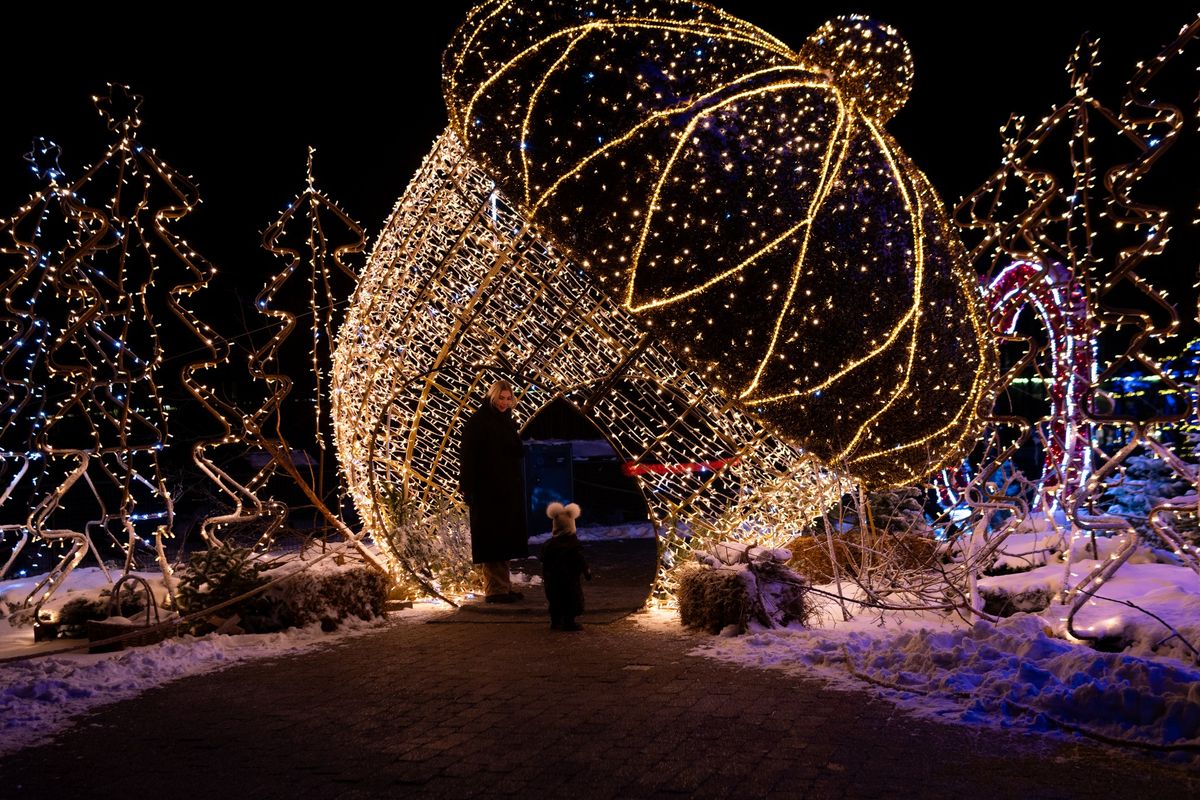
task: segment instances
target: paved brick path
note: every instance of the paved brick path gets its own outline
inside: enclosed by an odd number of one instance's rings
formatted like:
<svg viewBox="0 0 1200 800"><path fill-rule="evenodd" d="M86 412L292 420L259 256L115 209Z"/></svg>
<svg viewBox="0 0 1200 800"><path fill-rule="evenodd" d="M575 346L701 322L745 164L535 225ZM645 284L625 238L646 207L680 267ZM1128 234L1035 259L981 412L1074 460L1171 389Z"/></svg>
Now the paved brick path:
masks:
<svg viewBox="0 0 1200 800"><path fill-rule="evenodd" d="M191 678L101 710L53 744L15 754L0 763L0 798L179 797L224 798L523 797L646 797L953 798L1192 798L1200 796L1200 780L1180 765L1091 745L1061 745L1041 738L918 721L867 694L830 691L818 682L734 667L687 655L701 637L682 633L658 634L627 620L574 633L550 632L544 624L398 624L325 650Z"/></svg>

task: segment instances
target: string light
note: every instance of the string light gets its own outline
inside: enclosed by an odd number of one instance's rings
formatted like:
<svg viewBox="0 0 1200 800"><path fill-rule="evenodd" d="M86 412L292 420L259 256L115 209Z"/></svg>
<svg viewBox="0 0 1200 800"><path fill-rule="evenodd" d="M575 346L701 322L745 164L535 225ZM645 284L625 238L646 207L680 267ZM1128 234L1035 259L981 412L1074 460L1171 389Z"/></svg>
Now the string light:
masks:
<svg viewBox="0 0 1200 800"><path fill-rule="evenodd" d="M1061 499L1072 497L1090 473L1094 443L1093 427L1083 418L1088 396L1095 389L1097 377L1097 343L1082 287L1061 264L1044 265L1034 260L1020 259L1003 268L987 286L986 299L992 311L992 325L997 334L1012 340L1016 338L1017 320L1027 304L1035 310L1046 329L1050 373L1047 380L1050 403L1047 416L1038 422L1045 448L1044 463L1034 503L1040 507L1043 492L1053 496L1052 508L1061 508Z"/></svg>
<svg viewBox="0 0 1200 800"><path fill-rule="evenodd" d="M159 388L163 349L154 313L189 285L165 287L156 281L167 261L180 261L196 273L189 246L167 227L187 214L195 205L195 189L137 140L141 97L122 86L110 85L108 94L92 100L116 138L100 160L70 184L60 184L59 150L53 143L38 139L26 159L47 185L3 224L4 252L15 265L4 284L5 322L12 333L5 346L5 458L38 459L38 471L19 470L5 492L6 515L12 513L13 491L24 472L32 477L21 496L27 503L24 536L31 535L40 546L64 543L67 549L37 583L25 601L41 605L96 546L92 532L104 534L123 554L126 573L133 568L136 545L146 539L138 525L163 520L158 536L171 527L174 511L158 458L169 432ZM94 517L85 524L65 528L59 520L69 505ZM97 561L107 576L107 568L97 551Z"/></svg>
<svg viewBox="0 0 1200 800"><path fill-rule="evenodd" d="M525 217L584 268L671 351L773 431L872 486L906 485L959 458L973 443L996 360L976 283L964 268L963 251L933 189L881 127L906 100L913 73L908 47L892 28L859 16L826 22L797 53L759 29L707 5L671 0L635 4L495 1L476 8L456 34L444 58L444 86L452 129Z"/></svg>
<svg viewBox="0 0 1200 800"><path fill-rule="evenodd" d="M110 85L109 95L92 99L117 140L79 180L62 186L57 145L38 139L27 158L33 172L49 184L0 226L0 253L15 265L1 286L5 299L0 328L5 333L0 458L18 463L0 500L6 515L0 532L20 536L3 569L7 573L27 541L67 544L66 551L32 589L26 603L44 603L88 553L97 551L92 531L105 532L124 555L124 572L135 567L135 547L153 542L169 594L174 586L162 539L171 535L175 512L158 459L169 442L166 407L159 394L168 340L177 356L191 357L179 371L177 388L189 394L218 426L219 434L191 443L193 462L233 506L201 521L200 533L210 545L221 545L217 531L224 525L269 516L275 526L287 518L283 503L255 495L265 478L281 467L307 491L313 490L296 471L280 429L279 406L293 380L272 368L297 316L274 306L275 295L304 264L312 268L305 297L313 327L310 345L314 381L319 382L335 322L335 294L354 278L343 258L363 249L364 232L315 187L310 160L306 189L264 235L264 247L288 260L282 272L268 283L255 306L284 324L264 347L249 356L250 373L274 390L263 406L248 415L223 397L211 384L218 368L229 366L231 349L225 338L188 308L187 299L205 287L217 271L171 228L201 201L195 186L137 140L142 98L123 86ZM267 452L267 467L244 485L213 460L214 451L231 446L258 447ZM298 216L306 219L307 260L287 244L289 222ZM93 509L94 519L71 529L52 522L71 500L74 511ZM362 552L361 537L339 523L318 495L312 503ZM319 394L314 391L314 432L320 449L324 435ZM339 231L332 242L325 232L330 217L348 229L348 242ZM17 502L25 500L27 520L9 523ZM177 324L162 332L164 308ZM153 524L153 539L141 532ZM312 482L324 493L322 477ZM84 196L103 199L89 205Z"/></svg>
<svg viewBox="0 0 1200 800"><path fill-rule="evenodd" d="M283 502L265 495L272 478L282 471L287 482L295 480L297 467L308 467L307 483L326 508L341 509L339 499L330 496L325 487L325 455L328 437L321 394L331 357L330 350L338 315L338 300L353 288L355 274L344 258L365 249L365 230L345 214L335 202L316 188L313 166L314 148L309 148L305 187L263 233L263 248L284 261L281 269L269 278L254 302L255 309L271 320L272 335L266 343L249 354L247 364L251 377L266 389L266 396L255 410L241 414L240 434L231 432L219 445L240 450L242 456L256 450L261 452L256 471L245 480L237 480L225 471L220 477L236 502L233 511L206 520L201 531L215 540L222 525L266 520L259 530L257 547L268 547L278 529L288 521L289 509ZM315 463L295 456L308 451L294 449L284 434L284 428L300 429L294 420L285 424L283 406L299 377L282 372L282 362L297 363L283 352L298 323L297 306L302 308L310 324L306 356L311 365L312 444L319 455ZM330 222L337 226L332 236L325 231Z"/></svg>
<svg viewBox="0 0 1200 800"><path fill-rule="evenodd" d="M505 376L524 389L515 413L522 424L559 397L592 419L623 461L646 467L632 471L662 538L656 596L669 601L673 585L671 569L687 549L733 538L782 546L852 485L757 423L649 334L649 330L598 286L595 280L534 229L448 130L441 136L400 199L371 253L338 338L334 359L332 401L338 456L364 528L381 546L392 568L429 576L441 592L464 593L470 588L470 562L465 510L456 490L458 425L473 411L494 379ZM771 531L748 532L738 519L769 515ZM713 470L652 468L679 464L710 464Z"/></svg>
<svg viewBox="0 0 1200 800"><path fill-rule="evenodd" d="M0 579L7 575L31 539L26 512L42 494L41 484L47 473L46 461L34 443L46 417L45 382L41 373L49 326L36 312L37 298L42 292L53 293L45 284L50 255L38 249L30 250L26 244L44 240L42 223L49 218L57 196L53 189L63 173L59 164L62 148L47 139L38 138L24 157L37 179L51 184L48 190L32 200L12 218L0 221L0 255L14 263L12 271L0 287L6 302L0 308L0 321L5 339L0 375L4 389L0 416L0 455L10 479L0 496L0 510L5 511L5 522L0 525L0 541L11 536L16 539L0 572ZM38 566L48 553L34 554L32 564ZM17 233L17 226L23 222L30 228L23 233Z"/></svg>
<svg viewBox="0 0 1200 800"><path fill-rule="evenodd" d="M1176 378L1147 352L1148 345L1168 340L1180 327L1177 311L1139 271L1167 246L1169 209L1150 206L1134 194L1135 188L1177 140L1186 122L1176 106L1151 99L1154 79L1192 43L1200 31L1200 18L1183 28L1176 40L1155 58L1138 65L1121 106L1115 111L1092 94L1091 76L1098 59L1098 41L1085 36L1067 64L1072 95L1032 127L1016 116L1005 127L1001 167L955 210L962 232L976 241L968 256L981 272L991 273L991 283L1017 292L997 300L1012 313L1025 302L1037 306L1051 331L1045 344L1023 336L1016 362L997 383L997 393L1033 374L1054 376L1049 438L1067 445L1049 455L1062 475L1057 498L1073 524L1073 539L1098 532L1119 536L1119 549L1080 578L1072 568L1072 555L1066 559L1062 600L1070 607L1063 620L1069 635L1081 639L1094 638L1073 629L1075 615L1138 548L1139 534L1124 517L1095 512L1113 480L1119 480L1129 457L1151 453L1187 482L1196 483L1196 470L1158 440L1159 429L1187 418L1192 402ZM1184 400L1173 410L1140 418L1132 408L1104 407L1101 387L1131 370L1143 371L1166 392ZM1030 438L1033 428L1025 420L995 411L989 441L1008 440L1007 447L991 447L979 474L993 474ZM1181 561L1200 573L1200 563L1168 521L1174 514L1196 510L1168 501L1150 510L1149 522L1158 537L1186 556ZM1037 268L1056 262L1071 267L1068 292L1055 295L1049 289L1057 279L1036 276L1023 263ZM1096 143L1101 129L1111 130L1135 152L1115 155L1102 167ZM1124 443L1115 453L1103 453L1094 436L1105 425L1118 430ZM1127 295L1132 288L1149 311L1136 310ZM1088 451L1077 450L1092 428ZM1087 452L1095 459L1089 476L1086 467ZM1064 333L1076 341L1070 351ZM1018 504L1009 502L1014 512L1024 514ZM1075 426L1074 448L1069 432Z"/></svg>

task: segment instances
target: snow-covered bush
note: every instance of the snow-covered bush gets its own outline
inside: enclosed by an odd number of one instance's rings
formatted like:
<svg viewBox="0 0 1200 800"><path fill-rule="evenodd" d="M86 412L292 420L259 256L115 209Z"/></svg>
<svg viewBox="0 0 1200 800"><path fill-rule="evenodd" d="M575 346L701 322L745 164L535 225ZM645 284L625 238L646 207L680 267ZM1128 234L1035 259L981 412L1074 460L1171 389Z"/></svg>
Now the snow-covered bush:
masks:
<svg viewBox="0 0 1200 800"><path fill-rule="evenodd" d="M325 574L320 581L320 593L326 609L326 617L335 612L338 621L351 617L367 620L383 615L388 594L389 584L387 577L378 571L361 566Z"/></svg>
<svg viewBox="0 0 1200 800"><path fill-rule="evenodd" d="M1021 587L1014 590L1001 585L984 584L980 586L979 591L984 602L983 613L998 617L1008 617L1020 612L1039 612L1048 609L1058 591L1044 586Z"/></svg>
<svg viewBox="0 0 1200 800"><path fill-rule="evenodd" d="M1062 511L1056 511L1051 518L1041 511L1032 511L1015 528L1008 532L988 564L984 564L983 575L998 575L1025 572L1052 562L1061 562L1061 555L1066 546L1063 541L1063 531L1069 529L1069 523ZM970 536L959 536L953 543L951 550L955 558L964 558L966 548L970 545Z"/></svg>
<svg viewBox="0 0 1200 800"><path fill-rule="evenodd" d="M414 497L407 497L399 487L382 487L376 497L377 509L382 515L383 522L377 534L387 540L387 550L416 571L412 576L399 575L398 598L411 599L429 594L428 585L437 586L444 590L476 588L476 577L470 557L471 553L469 519L462 506L443 497L432 504Z"/></svg>
<svg viewBox="0 0 1200 800"><path fill-rule="evenodd" d="M65 638L78 638L86 635L86 622L91 621L99 621L108 618L112 609L111 590L107 589L101 591L99 597L76 597L66 602L58 613L58 636ZM139 591L122 591L118 601L116 616L132 619L145 614L147 599L144 593Z"/></svg>
<svg viewBox="0 0 1200 800"><path fill-rule="evenodd" d="M268 567L254 558L252 551L246 548L217 547L192 554L186 566L178 572L176 594L179 611L186 616L200 613L259 589L269 581L261 575ZM243 600L212 612L226 618L236 614L247 620L273 616L260 592ZM213 620L199 620L192 624L193 631L200 633L207 632L215 627Z"/></svg>
<svg viewBox="0 0 1200 800"><path fill-rule="evenodd" d="M870 522L876 533L887 532L928 536L932 534L932 530L926 518L923 505L925 493L920 487L905 487L900 489L872 491L867 493L866 498Z"/></svg>
<svg viewBox="0 0 1200 800"><path fill-rule="evenodd" d="M225 548L216 548L194 555L179 575L179 609L186 615L202 615L192 624L197 633L213 630L224 620L237 616L237 628L248 633L268 633L319 622L325 630L333 630L343 620L351 616L367 619L381 615L386 601L389 582L386 576L363 566L309 569L304 561L291 561L272 568L255 558L251 551ZM248 593L246 597L215 611L213 616L204 616L203 612Z"/></svg>
<svg viewBox="0 0 1200 800"><path fill-rule="evenodd" d="M1193 485L1177 473L1163 460L1151 456L1135 455L1127 458L1124 463L1123 476L1110 483L1102 498L1108 513L1126 517L1135 528L1152 539L1156 538L1148 523L1147 517L1152 509L1162 501L1183 495L1193 491ZM1195 539L1196 533L1195 516L1191 515L1189 520L1178 519L1172 525L1185 534L1185 538Z"/></svg>

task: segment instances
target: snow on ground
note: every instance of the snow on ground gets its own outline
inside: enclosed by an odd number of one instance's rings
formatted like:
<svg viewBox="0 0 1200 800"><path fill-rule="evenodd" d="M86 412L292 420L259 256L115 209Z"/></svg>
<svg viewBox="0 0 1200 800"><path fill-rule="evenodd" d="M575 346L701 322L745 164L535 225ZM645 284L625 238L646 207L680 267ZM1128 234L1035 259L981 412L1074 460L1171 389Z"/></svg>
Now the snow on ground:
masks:
<svg viewBox="0 0 1200 800"><path fill-rule="evenodd" d="M656 534L652 523L645 521L612 526L591 526L578 528L577 535L581 541L590 541L595 542L634 539L654 539ZM551 532L546 532L529 538L529 544L545 544L552 536Z"/></svg>
<svg viewBox="0 0 1200 800"><path fill-rule="evenodd" d="M14 625L12 616L0 615L0 755L44 741L73 724L72 719L91 709L137 695L146 690L186 676L212 671L253 659L277 657L330 645L346 638L371 632L390 622L386 619L370 621L347 620L333 633L322 633L319 625L273 634L228 636L180 637L154 645L105 654L87 654L87 640L59 640L35 644L30 625ZM109 577L99 568L77 568L41 610L55 615L70 600L81 597L94 598L111 583ZM618 526L581 528L579 537L590 542L655 536L650 522ZM0 582L0 611L20 608L43 576L31 576ZM388 615L394 620L419 621L446 610L442 603L419 603L412 609ZM161 573L136 572L149 582L156 596L165 596ZM515 571L515 582L536 587L541 578Z"/></svg>
<svg viewBox="0 0 1200 800"><path fill-rule="evenodd" d="M1200 576L1182 567L1156 562L1153 554L1138 553L1079 614L1075 628L1123 642L1124 653L1107 653L1063 638L1063 609L1053 606L990 623L970 623L933 612L879 614L858 606L847 622L833 600L823 599L816 626L808 629L757 630L740 637L708 637L693 653L741 665L820 677L840 688L874 691L919 716L962 723L1056 733L1080 732L1099 738L1161 746L1191 758L1200 752L1200 665L1186 645L1165 626L1173 625L1190 644L1200 647ZM302 652L374 630L388 621L346 623L333 634L320 633L319 627L265 635L187 637L111 654L89 655L82 650L38 655L74 642L33 643L30 627L15 627L0 618L0 755L43 741L69 726L79 714L182 677L218 669L251 659ZM1033 570L981 579L981 589L1043 602L1061 587L1067 570L1054 558L1022 555L1046 547L1046 537L1036 531L1018 534L1005 546L1014 563L1042 563ZM93 594L108 583L98 569L78 569L45 608L58 608L73 597ZM649 524L602 529L581 529L581 539L604 540L654 535ZM634 619L659 634L679 633L678 615L668 611L645 611ZM33 589L35 578L0 583L0 599L16 605ZM1078 541L1073 548L1082 559L1072 567L1072 575L1084 575L1096 563L1087 556L1106 558L1116 543L1103 542L1099 553L1086 552ZM445 610L440 603L421 603L397 615L401 621L418 621ZM1119 601L1133 602L1161 618L1161 622ZM161 594L159 575L144 574Z"/></svg>
<svg viewBox="0 0 1200 800"><path fill-rule="evenodd" d="M1200 647L1200 576L1185 568L1160 563L1127 563L1076 617L1076 631L1111 637L1125 646L1121 653L1102 652L1081 641L1070 641L1064 630L1065 608L1052 605L1036 613L1018 613L995 624L985 621L971 623L935 612L872 613L870 609L852 608L853 619L845 621L833 600L824 599L818 626L808 629L756 630L742 636L712 637L693 653L736 664L820 677L840 688L872 690L918 716L969 724L1087 737L1168 750L1178 758L1200 758L1200 659L1162 623L1172 625L1194 646ZM983 579L981 587L1005 585L1009 592L1055 591L1062 585L1064 565L1051 563L1029 572ZM660 615L641 615L641 622L653 627L664 624ZM1097 562L1081 561L1071 571L1083 575ZM1162 622L1119 601L1129 601L1162 618Z"/></svg>
<svg viewBox="0 0 1200 800"><path fill-rule="evenodd" d="M319 624L276 634L184 636L153 645L104 654L87 654L87 640L63 640L34 644L31 626L11 624L11 617L0 617L0 756L46 741L73 724L74 718L95 708L135 696L148 689L188 676L222 669L248 660L284 656L323 647L377 630L392 620L419 621L446 609L442 603L430 602L368 622L346 619L334 633L322 633ZM109 584L99 568L74 570L44 610L56 610L74 597L93 596ZM0 582L0 609L5 608L3 600L17 605L32 590L37 577ZM161 574L136 573L148 579L157 594L162 595Z"/></svg>
<svg viewBox="0 0 1200 800"><path fill-rule="evenodd" d="M55 615L70 601L78 597L96 598L101 590L111 586L110 577L114 579L120 575L119 571L106 573L99 568L77 568L70 573L67 580L42 608L42 612ZM34 644L32 630L28 625L14 625L12 617L0 618L0 661L18 656L33 655L51 648L63 646L66 642ZM26 599L37 586L43 575L36 575L0 582L0 611L20 609ZM166 595L161 573L135 572L131 574L147 580L156 596L161 598Z"/></svg>
<svg viewBox="0 0 1200 800"><path fill-rule="evenodd" d="M1194 663L1198 655L1171 631L1176 631L1194 647L1200 647L1200 576L1186 568L1160 563L1139 563L1136 555L1081 608L1074 621L1074 630L1082 636L1107 638L1120 643L1124 653L1146 657L1171 656ZM983 593L998 592L1042 605L1063 587L1064 571L1062 564L1052 564L1023 573L994 576L982 579L979 584ZM1039 615L1056 634L1069 638L1065 626L1066 610L1060 607L1049 607ZM1094 560L1076 561L1071 570L1073 582L1100 564ZM1144 612L1152 612L1158 620Z"/></svg>

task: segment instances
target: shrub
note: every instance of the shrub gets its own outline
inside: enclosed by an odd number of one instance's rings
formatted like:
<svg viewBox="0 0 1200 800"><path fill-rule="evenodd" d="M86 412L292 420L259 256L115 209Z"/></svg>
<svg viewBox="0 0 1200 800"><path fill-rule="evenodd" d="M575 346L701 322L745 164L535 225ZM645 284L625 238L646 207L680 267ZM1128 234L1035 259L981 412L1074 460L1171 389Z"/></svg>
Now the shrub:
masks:
<svg viewBox="0 0 1200 800"><path fill-rule="evenodd" d="M238 626L246 633L268 633L307 625L320 621L324 630L333 630L349 616L366 620L382 615L390 584L386 576L362 566L336 570L303 570L304 562L290 562L272 570L256 561L251 551L242 549L216 548L192 556L186 568L180 572L178 594L180 609L184 614L194 614L249 592L259 591L217 613L224 618L239 616ZM215 619L196 622L193 627L198 633L213 630Z"/></svg>
<svg viewBox="0 0 1200 800"><path fill-rule="evenodd" d="M80 638L86 636L86 622L91 621L98 621L106 619L110 616L111 599L111 590L107 589L101 592L99 598L78 597L69 601L60 609L58 619L60 638ZM132 619L146 611L147 599L143 591L128 591L122 590L116 611L117 615Z"/></svg>
<svg viewBox="0 0 1200 800"><path fill-rule="evenodd" d="M739 633L745 632L752 621L766 627L781 627L793 622L806 623L811 613L807 595L808 585L801 577L784 565L773 561L762 561L730 566L720 564L713 562L684 565L678 572L678 599L682 625L703 629L715 635L731 625Z"/></svg>
<svg viewBox="0 0 1200 800"><path fill-rule="evenodd" d="M268 580L261 575L267 567L255 561L250 549L219 547L192 554L187 564L178 574L176 597L180 612L185 615L191 615L219 605L265 585ZM219 612L226 618L236 613L244 617L252 616L256 610L253 606L261 600L259 595L255 595ZM212 624L208 622L195 622L192 626L194 631L199 633L211 631Z"/></svg>
<svg viewBox="0 0 1200 800"><path fill-rule="evenodd" d="M389 583L387 577L380 572L363 567L356 567L327 575L321 583L321 594L327 609L336 610L339 620L352 616L364 620L368 620L382 615L388 595Z"/></svg>
<svg viewBox="0 0 1200 800"><path fill-rule="evenodd" d="M786 546L793 554L787 565L816 583L831 583L835 577L833 567L835 560L842 578L855 577L865 578L868 571L886 568L890 574L930 569L937 563L939 543L931 537L910 533L897 533L883 532L864 537L858 529L833 536L833 559L825 536L819 533L797 537Z"/></svg>

